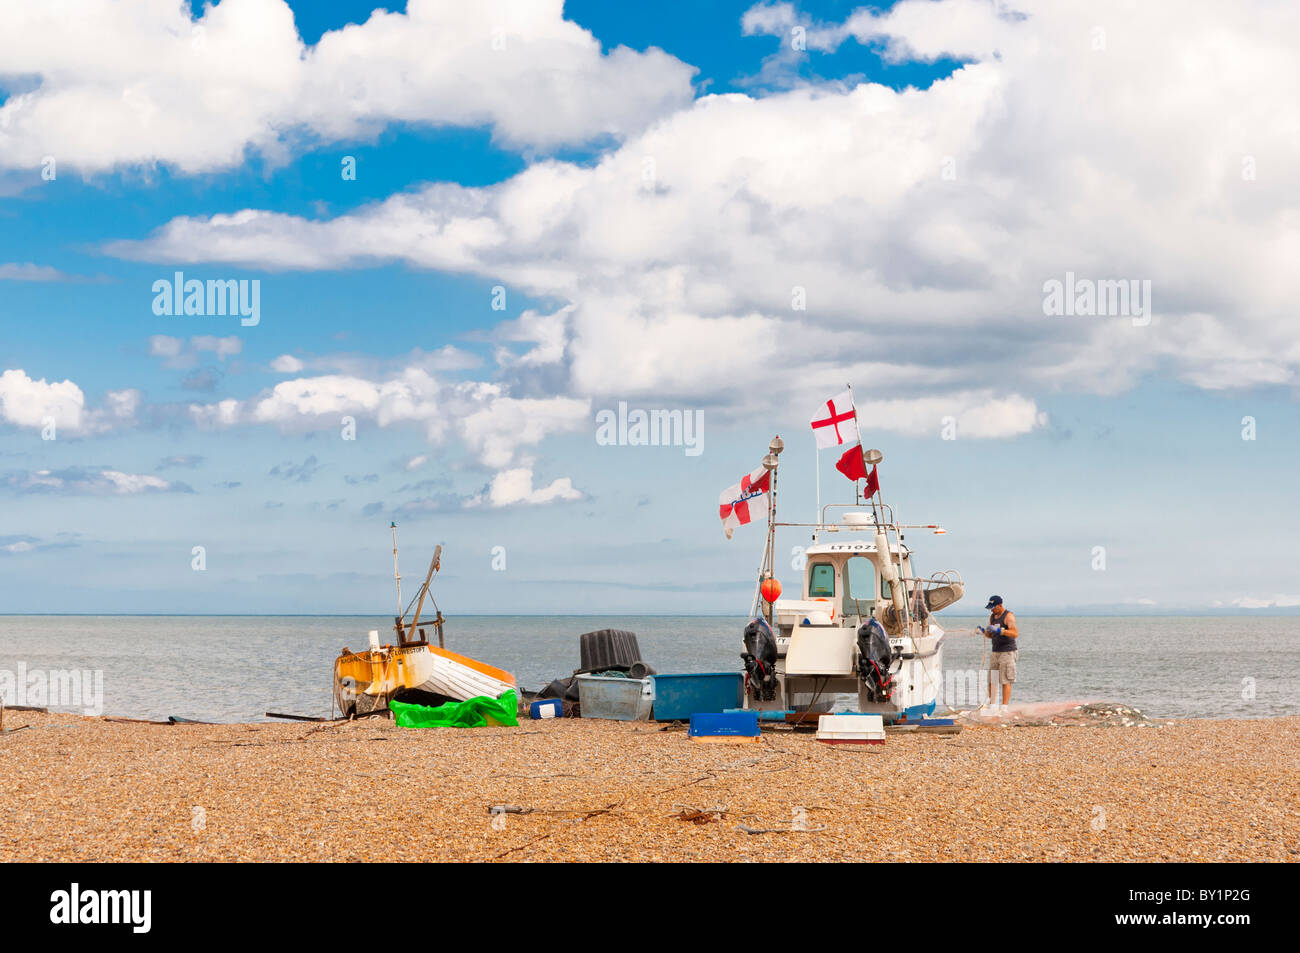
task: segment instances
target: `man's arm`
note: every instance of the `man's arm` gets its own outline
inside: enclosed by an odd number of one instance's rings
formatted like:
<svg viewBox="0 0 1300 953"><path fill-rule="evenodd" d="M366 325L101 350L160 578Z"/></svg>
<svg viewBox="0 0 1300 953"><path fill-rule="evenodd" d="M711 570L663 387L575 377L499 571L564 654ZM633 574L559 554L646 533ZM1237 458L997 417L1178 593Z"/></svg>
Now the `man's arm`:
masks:
<svg viewBox="0 0 1300 953"><path fill-rule="evenodd" d="M1008 610L1004 615L1002 623L1002 635L1009 637L1014 639L1018 637L1018 630L1014 613Z"/></svg>

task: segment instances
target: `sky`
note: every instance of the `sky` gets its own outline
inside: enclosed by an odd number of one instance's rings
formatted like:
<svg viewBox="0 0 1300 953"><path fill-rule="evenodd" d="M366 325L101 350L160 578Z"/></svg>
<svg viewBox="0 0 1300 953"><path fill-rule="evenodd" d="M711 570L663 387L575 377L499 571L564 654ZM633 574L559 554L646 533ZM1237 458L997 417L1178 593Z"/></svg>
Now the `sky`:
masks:
<svg viewBox="0 0 1300 953"><path fill-rule="evenodd" d="M1300 10L1270 2L902 0L894 4L762 3L360 2L73 0L59 8L33 1L0 5L0 613L383 612L394 603L390 525L395 522L408 596L437 544L445 546L438 603L454 612L746 613L764 536L757 525L724 539L715 502L783 436L778 513L792 522L815 516L817 459L809 420L851 383L866 444L882 450L881 493L905 523L942 523L946 535L908 534L920 570L959 570L973 614L994 591L1023 612L1296 611L1300 583L1292 552L1300 358L1300 75L1293 69ZM621 406L700 420L692 445L642 446L601 440L598 420ZM828 449L820 459L821 501L853 499ZM778 536L778 574L792 590L803 529ZM243 311L207 297L236 289Z"/></svg>

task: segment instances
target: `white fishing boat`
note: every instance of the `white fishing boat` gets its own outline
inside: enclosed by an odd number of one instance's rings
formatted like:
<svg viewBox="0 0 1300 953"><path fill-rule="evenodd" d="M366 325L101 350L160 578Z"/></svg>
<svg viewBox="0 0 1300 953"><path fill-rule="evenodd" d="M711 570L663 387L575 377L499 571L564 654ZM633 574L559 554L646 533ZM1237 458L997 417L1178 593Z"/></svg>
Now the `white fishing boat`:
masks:
<svg viewBox="0 0 1300 953"><path fill-rule="evenodd" d="M446 620L434 602L435 617L432 623L440 645L431 645L425 629L420 626L421 613L434 576L440 568L441 546L436 548L425 580L412 603L415 609L410 622L406 621L410 606L403 612L397 559L396 528L393 523L395 581L397 585L398 614L394 618L396 644L380 644L378 630L369 632L369 646L365 651L353 653L346 646L335 661L333 676L335 705L344 716L359 715L385 708L392 698L434 705L482 696L493 698L518 687L514 676L510 673L445 648L443 627Z"/></svg>
<svg viewBox="0 0 1300 953"><path fill-rule="evenodd" d="M746 484L766 483L768 535L751 609L751 622L745 627L742 657L746 671L746 707L762 711L795 713L790 718L846 708L844 695L856 696L856 711L883 715L886 722L914 721L934 713L942 691L942 650L945 634L934 614L960 599L964 590L961 576L951 569L922 577L904 535L910 531L944 533L939 524L903 524L880 498L878 486L869 495L855 485L855 502L820 506L816 523L777 522L776 483L784 443L778 435L771 443L762 465L768 476ZM812 543L805 550L799 597L782 599L774 571L777 528L811 529ZM862 471L884 459L878 450L862 450Z"/></svg>

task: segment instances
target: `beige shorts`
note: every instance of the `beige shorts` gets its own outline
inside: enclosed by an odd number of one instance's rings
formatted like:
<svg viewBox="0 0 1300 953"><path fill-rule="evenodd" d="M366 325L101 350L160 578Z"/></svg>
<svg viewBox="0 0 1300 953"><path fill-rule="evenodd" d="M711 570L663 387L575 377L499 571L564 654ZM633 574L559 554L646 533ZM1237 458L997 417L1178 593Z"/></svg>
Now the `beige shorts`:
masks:
<svg viewBox="0 0 1300 953"><path fill-rule="evenodd" d="M988 668L989 672L997 672L1001 683L1009 684L1016 682L1018 650L1003 652L991 652Z"/></svg>

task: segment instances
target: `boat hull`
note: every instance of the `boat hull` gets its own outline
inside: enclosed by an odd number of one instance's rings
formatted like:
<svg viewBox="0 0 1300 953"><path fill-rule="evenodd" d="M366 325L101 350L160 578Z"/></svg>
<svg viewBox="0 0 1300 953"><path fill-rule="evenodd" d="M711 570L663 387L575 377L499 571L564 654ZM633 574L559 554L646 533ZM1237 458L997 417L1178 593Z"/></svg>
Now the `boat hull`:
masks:
<svg viewBox="0 0 1300 953"><path fill-rule="evenodd" d="M750 709L784 711L827 711L845 705L836 696L857 695L857 712L882 715L887 723L909 721L931 714L937 709L943 693L942 646L943 629L931 622L920 637L902 636L890 640L903 655L894 674L894 689L888 701L874 701L867 685L857 674L857 649L854 629L849 627L824 626L784 633L776 638L778 655L775 667L778 686L775 699L762 702L746 691L745 706ZM811 650L804 648L809 643L816 647Z"/></svg>
<svg viewBox="0 0 1300 953"><path fill-rule="evenodd" d="M429 657L428 675L418 688L423 690L461 700L479 696L497 697L504 692L516 688L517 684L512 674L465 656L436 647L428 647Z"/></svg>
<svg viewBox="0 0 1300 953"><path fill-rule="evenodd" d="M518 687L513 674L462 655L422 643L403 646L388 646L355 653L343 653L336 659L334 671L334 693L336 703L341 713L358 715L387 707L388 700L404 691L421 692L453 701L464 701L477 696L497 697L504 692Z"/></svg>

